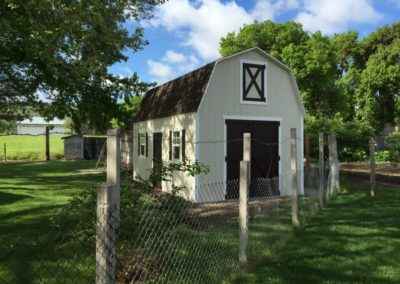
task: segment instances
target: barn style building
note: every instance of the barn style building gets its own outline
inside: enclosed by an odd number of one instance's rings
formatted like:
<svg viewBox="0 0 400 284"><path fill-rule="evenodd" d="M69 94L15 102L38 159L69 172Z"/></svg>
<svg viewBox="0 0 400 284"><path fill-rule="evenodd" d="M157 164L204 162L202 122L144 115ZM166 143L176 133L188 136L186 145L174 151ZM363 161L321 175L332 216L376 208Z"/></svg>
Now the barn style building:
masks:
<svg viewBox="0 0 400 284"><path fill-rule="evenodd" d="M210 170L208 174L192 177L184 173L177 173L171 181L162 181L162 190L171 190L171 183L187 187L186 197L195 202L219 201L238 197L237 181L239 177L239 163L242 158L243 132L250 132L252 136L251 174L253 183L250 187L250 197L268 192L268 195L290 195L291 188L289 152L290 146L290 129L295 127L297 134L297 159L300 166L299 182L302 194L304 192L303 171L303 124L305 112L300 98L296 81L288 67L258 48L253 48L215 61L173 80L149 90L143 99L133 127L134 148L133 155L134 176L147 177L151 169L156 169L159 162L166 163L173 161L197 161L208 166ZM263 186L270 187L264 191ZM267 185L263 180L269 180ZM275 181L272 187L270 181Z"/></svg>
<svg viewBox="0 0 400 284"><path fill-rule="evenodd" d="M64 126L64 121L56 118L49 121L45 120L45 118L37 116L33 116L32 118L23 120L17 122L17 135L41 135L45 134L46 127L51 127L50 132L52 134L64 134L67 132Z"/></svg>

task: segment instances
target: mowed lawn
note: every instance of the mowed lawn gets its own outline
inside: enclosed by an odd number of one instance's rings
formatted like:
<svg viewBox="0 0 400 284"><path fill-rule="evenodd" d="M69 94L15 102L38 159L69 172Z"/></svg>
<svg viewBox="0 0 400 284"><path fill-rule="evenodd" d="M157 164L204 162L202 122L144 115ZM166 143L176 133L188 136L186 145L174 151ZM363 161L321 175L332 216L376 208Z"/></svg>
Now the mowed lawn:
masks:
<svg viewBox="0 0 400 284"><path fill-rule="evenodd" d="M234 283L302 283L306 284L315 283L384 283L391 284L400 283L400 188L379 186L375 199L368 196L368 184L361 182L344 182L346 193L341 195L325 209L309 219L306 226L297 232L293 232L283 245L275 246L276 243L269 243L268 237L265 237L264 248L258 247L258 255L265 255L261 258L251 259L247 273L238 278ZM266 236L270 233L265 231Z"/></svg>
<svg viewBox="0 0 400 284"><path fill-rule="evenodd" d="M282 206L273 215L251 218L249 222L249 265L245 273L233 279L228 275L226 283L371 283L400 283L400 195L400 188L379 187L375 198L368 197L368 185L360 182L346 182L344 188L346 192L330 203L329 207L311 216L307 214L307 223L301 230L293 231L290 225L290 211L287 205ZM64 283L63 279L74 279L73 283L87 283L87 281L75 276L88 267L86 261L94 268L93 259L81 260L77 250L77 259L67 262L60 270L60 262L55 267L51 266L58 255L51 255L52 259L40 259L40 254L47 249L46 243L38 241L50 235L50 220L60 208L69 202L74 194L84 190L95 190L96 185L104 180L104 174L94 169L95 161L53 161L43 162L0 164L0 283L49 283L41 277L55 276L58 282L51 283ZM237 225L227 229L223 225L218 236L233 244L235 257L237 250ZM79 251L87 245L77 241ZM206 263L219 262L215 259L205 259ZM35 268L38 264L44 265L42 270ZM94 275L94 271L89 271L89 275Z"/></svg>
<svg viewBox="0 0 400 284"><path fill-rule="evenodd" d="M12 279L12 283L30 283L31 278L31 265L36 260L38 253L47 249L38 245L38 239L47 235L50 227L50 218L56 214L57 210L69 202L74 194L84 190L95 190L96 186L105 179L103 173L95 169L95 161L51 161L47 162L0 163L0 283L8 283L7 279Z"/></svg>
<svg viewBox="0 0 400 284"><path fill-rule="evenodd" d="M6 152L7 160L44 160L45 156L45 135L8 135L6 136L0 136L0 160L4 160L4 144L6 148ZM52 158L59 158L63 157L64 151L64 146L63 141L61 138L66 135L55 134L51 134L50 137L50 154Z"/></svg>

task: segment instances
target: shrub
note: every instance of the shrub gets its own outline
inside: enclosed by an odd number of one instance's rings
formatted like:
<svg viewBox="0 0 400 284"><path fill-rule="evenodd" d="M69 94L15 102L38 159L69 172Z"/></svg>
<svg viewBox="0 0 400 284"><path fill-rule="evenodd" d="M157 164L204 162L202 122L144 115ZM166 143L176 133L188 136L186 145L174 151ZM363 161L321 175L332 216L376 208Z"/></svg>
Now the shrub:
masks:
<svg viewBox="0 0 400 284"><path fill-rule="evenodd" d="M375 154L375 158L377 162L387 162L391 161L391 155L389 151L387 150L383 150L381 151L377 151Z"/></svg>
<svg viewBox="0 0 400 284"><path fill-rule="evenodd" d="M358 149L355 147L343 147L339 153L341 162L342 161L365 161L367 158L368 157L366 151L363 149Z"/></svg>
<svg viewBox="0 0 400 284"><path fill-rule="evenodd" d="M386 138L386 145L389 152L391 161L394 161L399 162L400 160L400 133L399 131L393 133Z"/></svg>

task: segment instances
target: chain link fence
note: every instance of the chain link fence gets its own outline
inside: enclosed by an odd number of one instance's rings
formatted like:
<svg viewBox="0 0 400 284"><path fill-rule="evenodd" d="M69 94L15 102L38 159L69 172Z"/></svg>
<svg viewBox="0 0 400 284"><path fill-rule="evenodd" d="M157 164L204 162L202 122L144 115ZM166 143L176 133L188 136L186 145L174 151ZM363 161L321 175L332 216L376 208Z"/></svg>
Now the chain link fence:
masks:
<svg viewBox="0 0 400 284"><path fill-rule="evenodd" d="M271 256L293 236L292 216L293 212L293 196L280 194L282 187L293 186L280 182L288 177L298 178L299 172L282 172L280 177L262 177L250 179L247 185L248 198L245 209L247 244L243 245L243 223L240 198L233 198L227 199L227 191L241 197L241 179L227 180L223 176L212 180L203 179L197 186L198 200L221 200L214 202L194 202L183 197L177 192L159 191L131 179L131 173L127 174L121 186L107 184L74 199L55 219L53 229L48 235L32 240L32 244L26 244L33 253L27 261L29 274L24 275L0 273L0 282L5 283L228 283L237 281L243 268L239 260L240 249L244 247L248 263ZM302 225L306 224L308 219L317 212L318 193L320 177L318 167L311 167L304 170L305 194L298 197L299 218ZM300 190L300 184L295 185L296 190ZM46 251L36 251L45 246ZM115 149L114 153L120 153L119 149ZM110 154L114 152L106 150ZM13 253L11 249L7 253Z"/></svg>

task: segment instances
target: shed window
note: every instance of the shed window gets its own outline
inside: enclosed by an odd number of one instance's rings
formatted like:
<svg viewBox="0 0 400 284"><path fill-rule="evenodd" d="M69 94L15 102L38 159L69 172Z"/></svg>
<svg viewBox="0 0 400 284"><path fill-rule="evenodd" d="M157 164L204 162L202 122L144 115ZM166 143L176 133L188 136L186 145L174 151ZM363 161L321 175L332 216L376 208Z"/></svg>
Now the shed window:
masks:
<svg viewBox="0 0 400 284"><path fill-rule="evenodd" d="M173 134L172 141L172 145L173 159L176 160L180 160L181 156L181 132L177 131L174 131Z"/></svg>
<svg viewBox="0 0 400 284"><path fill-rule="evenodd" d="M255 102L266 102L265 91L265 73L266 65L264 64L242 63L242 101Z"/></svg>
<svg viewBox="0 0 400 284"><path fill-rule="evenodd" d="M146 134L144 133L140 133L139 136L139 155L142 156L146 156Z"/></svg>

